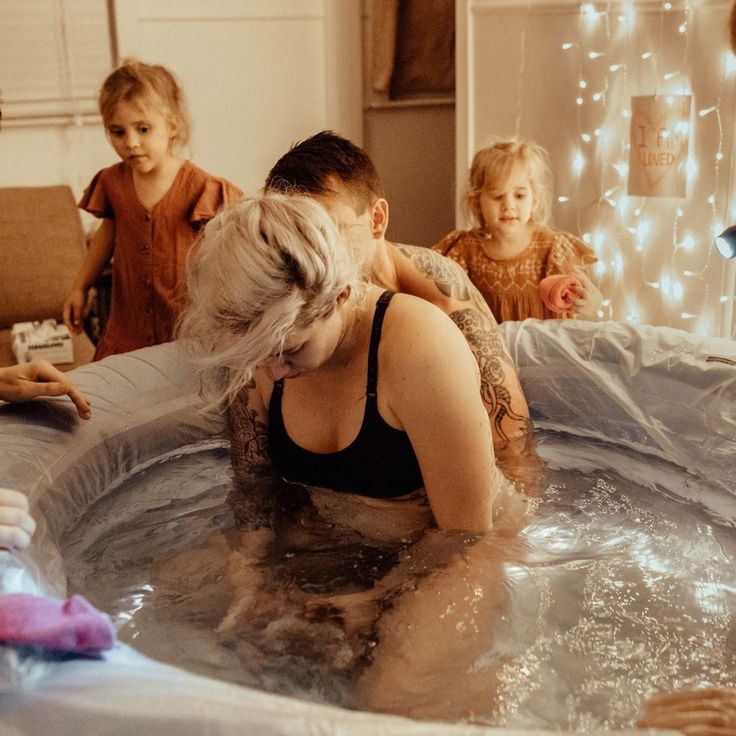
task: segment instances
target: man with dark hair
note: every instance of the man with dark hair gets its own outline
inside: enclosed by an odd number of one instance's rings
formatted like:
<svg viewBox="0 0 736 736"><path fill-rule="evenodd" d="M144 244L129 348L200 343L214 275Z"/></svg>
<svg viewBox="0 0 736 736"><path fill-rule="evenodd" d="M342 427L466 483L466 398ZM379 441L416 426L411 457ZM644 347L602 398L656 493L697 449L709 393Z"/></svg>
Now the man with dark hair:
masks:
<svg viewBox="0 0 736 736"><path fill-rule="evenodd" d="M502 450L530 433L529 411L514 365L501 336L497 323L485 301L464 272L456 263L427 248L391 243L384 239L390 211L375 168L365 151L331 131L323 131L294 145L272 168L266 180L264 191L288 194L305 194L318 200L330 213L351 245L365 252L364 268L373 282L387 289L420 297L434 304L450 316L465 336L477 360L480 372L482 397L489 415L496 451Z"/></svg>

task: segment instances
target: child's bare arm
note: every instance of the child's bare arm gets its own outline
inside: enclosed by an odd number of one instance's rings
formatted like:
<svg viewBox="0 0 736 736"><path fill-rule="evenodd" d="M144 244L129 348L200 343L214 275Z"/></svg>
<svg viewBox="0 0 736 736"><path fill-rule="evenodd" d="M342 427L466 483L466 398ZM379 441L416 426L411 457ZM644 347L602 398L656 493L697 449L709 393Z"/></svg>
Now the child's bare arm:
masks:
<svg viewBox="0 0 736 736"><path fill-rule="evenodd" d="M111 260L114 248L115 228L114 222L109 219L103 219L101 224L93 236L88 250L72 289L64 304L63 313L64 322L71 331L78 334L82 332L82 323L89 289L96 283Z"/></svg>

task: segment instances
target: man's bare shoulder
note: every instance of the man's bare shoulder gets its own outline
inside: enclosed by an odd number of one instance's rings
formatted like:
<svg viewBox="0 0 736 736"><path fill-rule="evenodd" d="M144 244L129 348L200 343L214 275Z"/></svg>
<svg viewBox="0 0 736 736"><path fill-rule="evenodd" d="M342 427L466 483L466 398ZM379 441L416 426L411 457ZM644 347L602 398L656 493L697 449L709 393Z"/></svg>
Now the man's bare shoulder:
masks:
<svg viewBox="0 0 736 736"><path fill-rule="evenodd" d="M400 292L411 294L431 302L445 311L458 302L467 302L471 300L471 285L467 275L460 266L450 259L428 248L406 244L388 243L395 264Z"/></svg>

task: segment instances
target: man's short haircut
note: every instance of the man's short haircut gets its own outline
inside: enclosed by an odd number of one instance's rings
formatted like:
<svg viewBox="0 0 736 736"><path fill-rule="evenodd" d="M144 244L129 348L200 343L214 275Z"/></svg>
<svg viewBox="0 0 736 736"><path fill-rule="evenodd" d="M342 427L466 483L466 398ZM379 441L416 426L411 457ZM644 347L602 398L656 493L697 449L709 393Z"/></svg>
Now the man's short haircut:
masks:
<svg viewBox="0 0 736 736"><path fill-rule="evenodd" d="M295 144L276 163L267 176L264 188L266 193L298 194L316 196L335 194L348 194L357 213L362 213L378 198L383 196L379 177L371 160L365 151L333 131L325 130Z"/></svg>

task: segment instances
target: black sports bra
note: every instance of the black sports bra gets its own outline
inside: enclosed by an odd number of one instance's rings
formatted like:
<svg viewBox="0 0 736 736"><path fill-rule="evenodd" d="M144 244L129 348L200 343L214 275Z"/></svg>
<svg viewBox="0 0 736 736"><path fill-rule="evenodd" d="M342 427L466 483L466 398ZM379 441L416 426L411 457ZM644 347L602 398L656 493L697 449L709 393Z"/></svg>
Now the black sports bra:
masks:
<svg viewBox="0 0 736 736"><path fill-rule="evenodd" d="M292 441L285 430L281 406L283 390L283 380L275 382L269 406L269 438L271 458L276 470L285 480L378 498L394 498L415 491L423 486L421 472L412 446L406 433L389 426L379 414L377 403L378 351L384 315L394 294L388 290L378 298L373 319L369 351L366 399L363 421L357 436L350 445L334 453L318 453L306 450Z"/></svg>

